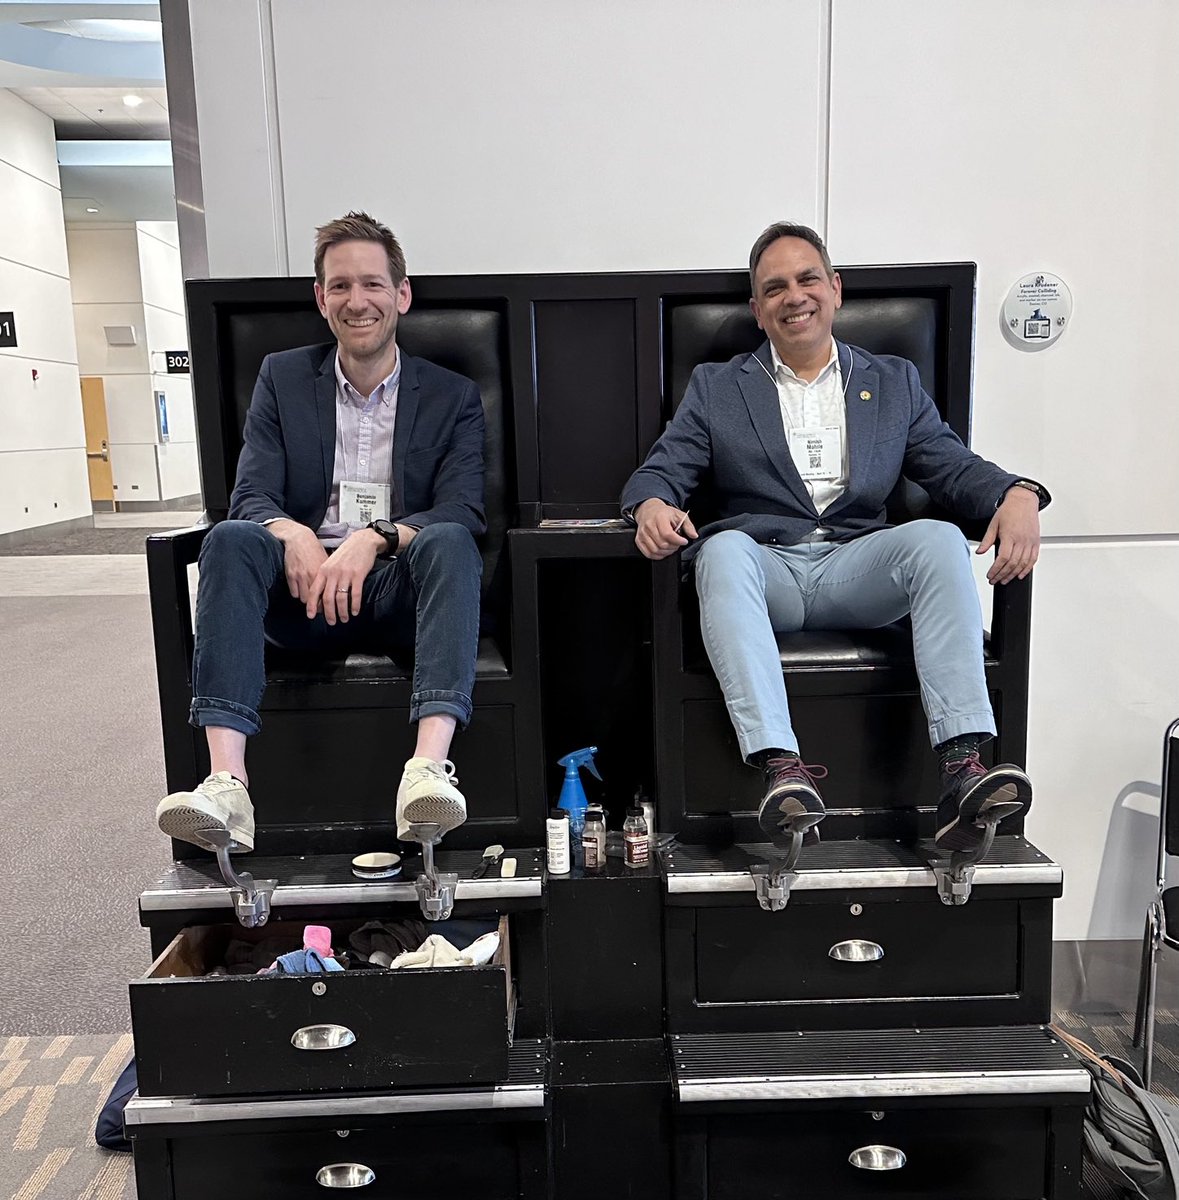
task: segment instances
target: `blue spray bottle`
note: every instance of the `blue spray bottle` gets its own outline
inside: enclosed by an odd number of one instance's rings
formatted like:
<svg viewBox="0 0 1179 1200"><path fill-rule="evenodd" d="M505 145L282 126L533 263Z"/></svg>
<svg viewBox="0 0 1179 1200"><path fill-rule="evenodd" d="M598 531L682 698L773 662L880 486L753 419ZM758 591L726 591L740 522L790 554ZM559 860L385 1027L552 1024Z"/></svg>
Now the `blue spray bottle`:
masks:
<svg viewBox="0 0 1179 1200"><path fill-rule="evenodd" d="M588 802L579 774L580 767L586 767L595 778L601 779L594 762L594 756L597 752L597 746L590 746L571 753L559 759L558 763L565 768L565 775L557 806L569 812L571 843L579 848Z"/></svg>

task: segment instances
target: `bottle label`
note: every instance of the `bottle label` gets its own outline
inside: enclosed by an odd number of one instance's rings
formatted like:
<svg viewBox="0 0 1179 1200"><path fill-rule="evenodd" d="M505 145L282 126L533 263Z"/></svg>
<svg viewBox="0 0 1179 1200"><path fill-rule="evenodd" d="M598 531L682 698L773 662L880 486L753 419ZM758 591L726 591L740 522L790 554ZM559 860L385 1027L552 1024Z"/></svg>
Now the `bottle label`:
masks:
<svg viewBox="0 0 1179 1200"><path fill-rule="evenodd" d="M549 821L547 833L547 867L550 872L556 874L566 873L570 870L569 847L566 832L567 821Z"/></svg>
<svg viewBox="0 0 1179 1200"><path fill-rule="evenodd" d="M646 834L625 834L625 861L628 866L646 866L649 862L649 840Z"/></svg>
<svg viewBox="0 0 1179 1200"><path fill-rule="evenodd" d="M583 842L584 864L586 869L596 869L601 866L600 854L598 842L598 838L585 838Z"/></svg>

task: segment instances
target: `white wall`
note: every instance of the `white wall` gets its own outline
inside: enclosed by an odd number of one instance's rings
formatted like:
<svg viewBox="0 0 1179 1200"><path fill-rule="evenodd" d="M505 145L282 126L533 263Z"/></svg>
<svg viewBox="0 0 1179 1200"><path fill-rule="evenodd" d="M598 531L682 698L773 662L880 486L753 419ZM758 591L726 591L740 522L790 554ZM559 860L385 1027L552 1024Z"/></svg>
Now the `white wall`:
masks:
<svg viewBox="0 0 1179 1200"><path fill-rule="evenodd" d="M973 260L978 263L974 445L983 454L1044 481L1056 496L1042 523L1048 540L1036 578L1028 763L1038 792L1028 832L1066 868L1066 895L1056 914L1058 938L1138 936L1155 856L1157 796L1163 731L1179 707L1179 479L1172 465L1179 424L1168 360L1179 313L1173 280L1179 275L1179 76L1179 9L1169 0L1135 0L1115 22L1102 0L1032 5L1010 0L951 6L939 0L835 0L833 21L829 242L844 263ZM1076 310L1061 340L1035 355L1015 350L1002 335L999 313L1006 291L1020 275L1042 269L1062 276L1073 290Z"/></svg>
<svg viewBox="0 0 1179 1200"><path fill-rule="evenodd" d="M352 207L367 207L399 232L413 272L571 271L732 266L769 214L787 209L804 220L817 220L822 209L825 87L821 55L825 5L821 0L745 0L730 4L613 0L574 7L538 0L510 0L490 5L371 0L283 0L274 4L203 0L190 6L210 276L310 272L313 228ZM776 116L772 140L754 107L734 121L733 104L753 90Z"/></svg>
<svg viewBox="0 0 1179 1200"><path fill-rule="evenodd" d="M930 0L806 0L574 5L518 0L479 6L411 0L204 0L190 5L211 275L307 273L312 226L351 206L368 206L402 235L413 273L740 267L753 237L769 221L787 216L816 224L840 263L975 261L979 265L974 440L981 452L1044 480L1055 494L1036 591L1029 762L1038 789L1030 833L1065 865L1067 882L1055 929L1059 938L1138 936L1164 727L1179 710L1179 676L1166 648L1179 643L1179 481L1170 466L1179 420L1166 360L1179 313L1174 283L1179 265L1179 7L1170 0L1133 0L1113 11L1103 0L994 0L985 6ZM1075 294L1075 317L1061 341L1036 355L1017 352L1000 336L999 304L1014 279L1038 269L1063 275Z"/></svg>
<svg viewBox="0 0 1179 1200"><path fill-rule="evenodd" d="M164 351L188 348L180 262L175 222L72 224L67 230L80 373L103 378L106 402L115 496L118 501L162 501L199 492L191 393L188 377L165 374ZM154 391L167 392L171 441L166 447L158 442ZM136 333L136 345L129 347L109 346L104 331L107 325L131 325Z"/></svg>
<svg viewBox="0 0 1179 1200"><path fill-rule="evenodd" d="M0 309L15 312L17 348L0 348L0 534L91 514L62 208L53 121L4 89L0 91L0 194L4 219L0 220Z"/></svg>

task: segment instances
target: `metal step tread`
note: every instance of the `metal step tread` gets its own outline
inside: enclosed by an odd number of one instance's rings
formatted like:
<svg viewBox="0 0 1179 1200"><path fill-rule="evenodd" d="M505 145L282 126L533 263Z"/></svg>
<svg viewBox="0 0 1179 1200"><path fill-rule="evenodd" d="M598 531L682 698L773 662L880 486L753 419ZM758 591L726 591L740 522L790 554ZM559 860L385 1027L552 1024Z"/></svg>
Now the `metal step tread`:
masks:
<svg viewBox="0 0 1179 1200"><path fill-rule="evenodd" d="M863 1096L1089 1093L1089 1074L1046 1026L755 1033L676 1034L670 1037L673 1074L681 1101L824 1098Z"/></svg>
<svg viewBox="0 0 1179 1200"><path fill-rule="evenodd" d="M890 840L825 841L803 849L797 868L798 878L791 890L812 890L860 888L937 887L930 861L943 860L930 840L913 845ZM660 854L669 894L755 891L749 869L753 863L773 862L780 855L770 843L738 844L721 850L699 845L676 845ZM1062 868L1020 835L996 837L991 851L975 870L974 887L1005 884L1061 886L1063 878Z"/></svg>
<svg viewBox="0 0 1179 1200"><path fill-rule="evenodd" d="M509 1078L502 1083L465 1087L399 1090L380 1094L338 1094L258 1099L142 1098L135 1094L125 1107L124 1120L127 1127L329 1116L366 1117L401 1113L503 1109L544 1108L547 1067L547 1043L540 1040L519 1040L509 1050Z"/></svg>
<svg viewBox="0 0 1179 1200"><path fill-rule="evenodd" d="M384 880L361 880L352 874L351 855L323 855L263 857L247 854L232 856L236 871L248 871L256 880L273 879L279 881L272 898L272 908L350 903L418 902L414 882L421 869L419 854L406 855L399 876ZM459 874L455 900L541 897L544 859L540 849L506 850L504 857L514 857L518 863L515 878L501 879L496 865L481 879L470 878L482 859L481 851L437 851L435 857L437 870ZM175 862L140 898L140 912L233 908L231 893L220 874L214 858Z"/></svg>

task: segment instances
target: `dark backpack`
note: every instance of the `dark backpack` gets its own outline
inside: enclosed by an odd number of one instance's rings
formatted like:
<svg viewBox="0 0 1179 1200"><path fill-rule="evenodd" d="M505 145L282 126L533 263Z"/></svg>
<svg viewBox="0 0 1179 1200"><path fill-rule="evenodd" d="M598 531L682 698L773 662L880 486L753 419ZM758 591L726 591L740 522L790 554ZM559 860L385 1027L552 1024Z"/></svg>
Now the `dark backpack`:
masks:
<svg viewBox="0 0 1179 1200"><path fill-rule="evenodd" d="M118 1077L102 1109L96 1124L95 1138L98 1145L110 1150L131 1151L131 1146L125 1135L123 1116L126 1105L137 1089L136 1061L132 1059Z"/></svg>
<svg viewBox="0 0 1179 1200"><path fill-rule="evenodd" d="M1085 1043L1053 1025L1053 1032L1076 1053L1092 1077L1090 1096L1084 1119L1084 1151L1087 1159L1119 1196L1141 1200L1179 1200L1179 1107L1143 1089L1132 1066L1121 1060L1104 1057Z"/></svg>

